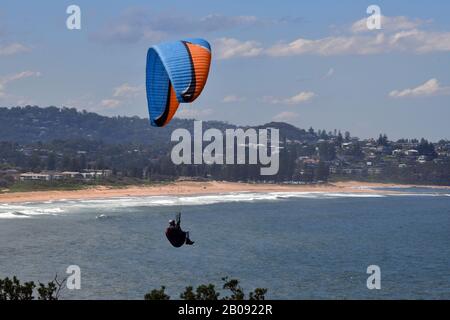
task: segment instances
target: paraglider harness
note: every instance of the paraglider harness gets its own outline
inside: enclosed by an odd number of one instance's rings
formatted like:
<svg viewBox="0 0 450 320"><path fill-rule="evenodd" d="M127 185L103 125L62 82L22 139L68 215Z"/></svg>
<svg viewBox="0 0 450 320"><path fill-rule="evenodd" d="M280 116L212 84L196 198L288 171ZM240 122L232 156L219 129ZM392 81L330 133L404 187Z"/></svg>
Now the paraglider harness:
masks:
<svg viewBox="0 0 450 320"><path fill-rule="evenodd" d="M166 230L166 236L170 243L175 247L180 247L184 244L192 245L193 243L189 238L189 232L186 232L182 230L180 225L181 223L181 213L178 213L176 217L176 221L169 226Z"/></svg>

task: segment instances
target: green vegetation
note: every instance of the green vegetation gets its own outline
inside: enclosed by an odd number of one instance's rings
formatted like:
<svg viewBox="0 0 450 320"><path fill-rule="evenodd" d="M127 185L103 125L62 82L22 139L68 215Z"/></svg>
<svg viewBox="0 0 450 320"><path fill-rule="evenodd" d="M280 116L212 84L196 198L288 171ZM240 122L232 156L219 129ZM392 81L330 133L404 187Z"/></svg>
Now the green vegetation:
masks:
<svg viewBox="0 0 450 320"><path fill-rule="evenodd" d="M33 282L29 282L21 283L19 279L15 276L11 279L7 278L3 279L0 279L0 300L35 300L33 299L42 300L59 300L60 292L66 280L58 281L57 276L55 276L55 279L47 284L40 283L37 285Z"/></svg>
<svg viewBox="0 0 450 320"><path fill-rule="evenodd" d="M229 279L226 277L221 279L224 283L222 289L230 292L230 295L220 298L223 300L264 300L268 289L261 288L257 288L246 296L243 289L239 284L239 280L235 279ZM179 295L182 300L219 300L221 293L217 291L214 284L202 284L195 289L191 286L186 287L184 292ZM165 292L166 288L163 286L159 289L155 289L145 295L144 300L168 300L171 298Z"/></svg>
<svg viewBox="0 0 450 320"><path fill-rule="evenodd" d="M126 188L130 186L151 186L168 184L171 181L152 181L129 177L111 177L92 181L62 180L64 181L21 181L13 182L7 186L8 187L0 191L0 193L28 192L35 191L62 191L81 190L98 186L102 186L114 189Z"/></svg>
<svg viewBox="0 0 450 320"><path fill-rule="evenodd" d="M21 192L40 191L63 190L79 190L87 188L89 186L86 184L74 182L58 182L54 181L44 182L46 181L39 182L27 181L25 182L18 182L11 185L7 190L7 192Z"/></svg>
<svg viewBox="0 0 450 320"><path fill-rule="evenodd" d="M57 276L51 281L46 284L30 282L21 283L15 275L12 279L8 278L0 279L0 301L5 300L58 300L66 282L67 278L59 281ZM228 279L228 277L222 278L223 284L222 289L230 293L230 294L221 298L221 292L217 291L214 284L200 285L195 289L191 286L186 287L184 292L179 295L182 300L247 300L264 300L268 289L258 288L246 295L243 289L239 284L239 280L235 279ZM166 288L163 286L159 289L155 289L143 296L145 300L169 300L171 297L164 292Z"/></svg>

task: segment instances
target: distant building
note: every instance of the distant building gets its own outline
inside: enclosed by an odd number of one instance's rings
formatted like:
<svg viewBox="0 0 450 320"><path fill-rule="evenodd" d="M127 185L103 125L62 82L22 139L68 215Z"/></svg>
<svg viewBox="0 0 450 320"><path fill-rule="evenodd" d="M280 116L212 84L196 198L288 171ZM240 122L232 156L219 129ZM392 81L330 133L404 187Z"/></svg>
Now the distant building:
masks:
<svg viewBox="0 0 450 320"><path fill-rule="evenodd" d="M85 170L81 172L74 171L54 172L31 173L33 172L24 173L19 175L19 179L22 181L46 181L57 180L74 179L93 180L98 178L107 177L112 175L112 170Z"/></svg>
<svg viewBox="0 0 450 320"><path fill-rule="evenodd" d="M344 149L348 149L354 144L351 142L345 142L347 143L342 143L342 148Z"/></svg>
<svg viewBox="0 0 450 320"><path fill-rule="evenodd" d="M422 155L418 157L417 162L422 163L426 163L429 159L426 155Z"/></svg>
<svg viewBox="0 0 450 320"><path fill-rule="evenodd" d="M81 172L80 174L84 179L88 180L95 179L96 177L96 173L94 172Z"/></svg>
<svg viewBox="0 0 450 320"><path fill-rule="evenodd" d="M417 156L419 154L418 150L412 149L408 149L410 150L405 151L405 155L410 156Z"/></svg>
<svg viewBox="0 0 450 320"><path fill-rule="evenodd" d="M34 173L28 172L30 173L24 173L20 175L20 181L50 181L52 178L53 177L49 174Z"/></svg>
<svg viewBox="0 0 450 320"><path fill-rule="evenodd" d="M85 169L81 174L86 178L95 178L108 177L112 175L113 173L113 171L108 169L103 170L99 170Z"/></svg>
<svg viewBox="0 0 450 320"><path fill-rule="evenodd" d="M80 174L80 172L65 171L60 174L65 178L68 178L73 179L80 178L84 177Z"/></svg>

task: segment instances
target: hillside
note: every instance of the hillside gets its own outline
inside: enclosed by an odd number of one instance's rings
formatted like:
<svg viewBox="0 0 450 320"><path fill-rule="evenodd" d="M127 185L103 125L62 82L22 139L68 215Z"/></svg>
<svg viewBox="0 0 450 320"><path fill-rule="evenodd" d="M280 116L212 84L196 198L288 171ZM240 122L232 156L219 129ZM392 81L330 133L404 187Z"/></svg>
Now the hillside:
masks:
<svg viewBox="0 0 450 320"><path fill-rule="evenodd" d="M269 127L279 129L280 137L279 170L276 175L268 177L260 175L260 165L232 165L218 164L174 165L170 158L173 144L169 139L174 128L184 128L192 132L194 120L175 119L165 128L151 127L147 119L136 117L108 117L88 112L64 108L17 107L12 109L0 108L0 187L11 186L17 178L13 172L72 171L111 169L115 179L130 178L156 181L184 176L233 181L294 181L303 183L342 179L419 184L429 184L448 185L450 180L450 142L443 140L435 144L425 140L405 139L390 142L385 134L377 139L360 140L346 132L344 136L340 133L327 133L323 130L304 130L283 122L274 122L252 127L256 129ZM215 128L223 131L235 125L217 121L205 121L202 129Z"/></svg>
<svg viewBox="0 0 450 320"><path fill-rule="evenodd" d="M154 146L160 143L167 143L170 139L170 135L175 128L185 128L192 131L193 125L193 120L179 119L173 119L169 125L163 128L151 127L147 119L136 117L108 117L85 111L80 112L75 109L50 107L44 108L33 106L26 107L0 108L0 141L7 141L21 143L49 142L55 140L76 140L83 139L95 141L102 141L108 144L114 144L129 143L146 145L150 144ZM309 139L311 138L306 131L284 123L273 123L257 127L272 127L280 129L280 137L294 140ZM218 121L205 121L203 125L204 130L213 127L223 131L227 128L232 128L236 126Z"/></svg>

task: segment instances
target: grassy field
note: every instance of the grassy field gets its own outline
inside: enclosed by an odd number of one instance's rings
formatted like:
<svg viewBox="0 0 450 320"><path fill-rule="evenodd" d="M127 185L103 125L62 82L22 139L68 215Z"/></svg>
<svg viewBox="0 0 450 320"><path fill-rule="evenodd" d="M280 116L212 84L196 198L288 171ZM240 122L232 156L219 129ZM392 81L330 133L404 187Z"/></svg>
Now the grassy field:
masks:
<svg viewBox="0 0 450 320"><path fill-rule="evenodd" d="M17 182L6 188L0 191L0 193L25 192L42 191L52 191L59 190L63 191L78 190L101 186L105 186L109 188L119 189L131 186L148 186L169 184L173 182L169 181L153 181L127 177L125 178L111 178L92 181L23 181Z"/></svg>

